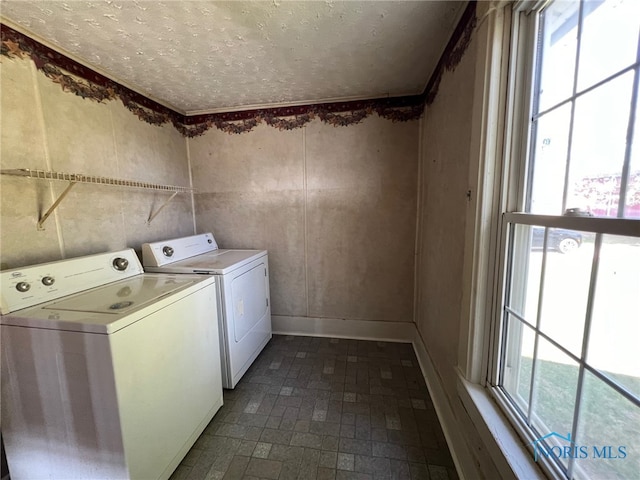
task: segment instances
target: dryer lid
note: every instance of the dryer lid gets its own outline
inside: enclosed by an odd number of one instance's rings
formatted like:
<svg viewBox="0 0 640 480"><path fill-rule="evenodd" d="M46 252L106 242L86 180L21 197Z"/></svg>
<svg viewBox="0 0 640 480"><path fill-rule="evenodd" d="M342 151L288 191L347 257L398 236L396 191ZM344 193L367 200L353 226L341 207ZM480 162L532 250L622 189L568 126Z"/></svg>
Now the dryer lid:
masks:
<svg viewBox="0 0 640 480"><path fill-rule="evenodd" d="M218 250L203 254L162 266L155 267L151 266L145 268L149 272L178 273L193 273L215 275L224 275L244 267L254 261L267 255L267 250L234 250L218 249Z"/></svg>

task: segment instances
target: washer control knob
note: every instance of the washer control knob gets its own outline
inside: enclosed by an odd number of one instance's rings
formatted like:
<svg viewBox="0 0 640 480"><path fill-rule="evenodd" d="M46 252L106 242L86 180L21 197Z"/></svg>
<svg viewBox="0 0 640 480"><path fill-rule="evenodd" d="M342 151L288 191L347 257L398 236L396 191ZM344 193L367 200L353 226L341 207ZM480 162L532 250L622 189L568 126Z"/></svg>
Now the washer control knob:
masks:
<svg viewBox="0 0 640 480"><path fill-rule="evenodd" d="M50 286L54 284L55 283L55 279L53 277L49 276L44 276L41 281L43 285L48 286Z"/></svg>
<svg viewBox="0 0 640 480"><path fill-rule="evenodd" d="M171 257L174 253L174 249L173 248L169 246L164 246L162 252L163 250L163 254L167 257Z"/></svg>
<svg viewBox="0 0 640 480"><path fill-rule="evenodd" d="M124 258L119 257L113 260L113 266L116 270L120 271L123 271L127 269L128 265L128 260Z"/></svg>
<svg viewBox="0 0 640 480"><path fill-rule="evenodd" d="M208 243L211 244L213 243L212 239L208 238L210 239L207 239Z"/></svg>
<svg viewBox="0 0 640 480"><path fill-rule="evenodd" d="M30 284L26 282L20 282L16 285L16 289L20 292L27 292L30 288Z"/></svg>

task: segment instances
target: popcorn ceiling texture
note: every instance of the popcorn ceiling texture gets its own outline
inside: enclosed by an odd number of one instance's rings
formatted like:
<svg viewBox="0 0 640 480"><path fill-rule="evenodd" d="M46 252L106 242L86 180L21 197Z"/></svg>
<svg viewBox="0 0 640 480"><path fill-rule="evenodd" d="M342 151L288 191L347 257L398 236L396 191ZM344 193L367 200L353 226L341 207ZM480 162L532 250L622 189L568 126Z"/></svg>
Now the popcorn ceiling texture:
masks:
<svg viewBox="0 0 640 480"><path fill-rule="evenodd" d="M374 112L379 116L394 121L406 121L418 119L422 115L424 100L422 95L284 107L184 116L88 68L5 25L0 24L0 54L12 60L30 58L40 72L67 92L98 103L119 99L126 108L144 122L154 125L172 123L177 130L187 138L201 135L214 126L227 133L244 133L250 131L262 122L280 130L290 130L301 127L317 117L323 122L336 126L345 126L359 123Z"/></svg>
<svg viewBox="0 0 640 480"><path fill-rule="evenodd" d="M475 2L471 1L467 5L432 74L426 88L420 95L387 96L357 100L300 104L282 103L277 106L264 105L260 108L232 109L226 112L201 113L186 115L132 89L71 58L19 31L2 23L1 30L0 54L11 59L21 59L30 58L41 72L65 91L96 102L102 102L119 99L126 108L144 122L154 125L172 124L185 137L198 137L213 127L230 134L249 132L262 122L280 130L290 130L302 127L315 118L334 126L344 126L356 124L374 113L393 122L414 120L421 117L425 103L430 104L434 101L443 72L455 69L465 52L476 23L475 12ZM55 5L55 1L46 4Z"/></svg>
<svg viewBox="0 0 640 480"><path fill-rule="evenodd" d="M438 61L465 2L315 2L125 1L51 1L43 2L3 0L2 15L18 26L122 83L182 114L222 111L236 108L421 94Z"/></svg>

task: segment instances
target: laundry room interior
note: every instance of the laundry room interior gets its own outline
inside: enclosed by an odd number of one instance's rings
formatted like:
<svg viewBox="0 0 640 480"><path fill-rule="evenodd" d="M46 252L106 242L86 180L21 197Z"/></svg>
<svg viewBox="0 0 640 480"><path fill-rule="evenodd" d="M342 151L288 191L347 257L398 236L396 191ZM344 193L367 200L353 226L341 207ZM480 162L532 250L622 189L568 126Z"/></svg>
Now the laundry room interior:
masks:
<svg viewBox="0 0 640 480"><path fill-rule="evenodd" d="M491 2L445 2L437 35L420 38L438 44L428 64L414 66L424 75L410 94L349 99L336 84L321 109L313 109L314 91L295 101L287 101L291 78L280 72L279 93L257 107L253 97L224 99L229 107L212 113L195 106L192 122L181 112L172 112L162 101L119 86L115 75L73 55L50 40L34 35L7 3L3 8L1 72L1 170L25 169L71 173L191 188L169 199L173 192L78 183L65 195L68 182L1 175L1 270L131 248L140 256L142 243L212 232L220 248L268 250L273 334L412 343L460 477L497 478L506 467L496 459L501 449L460 399L460 365L465 363L469 338L474 335L469 312L472 287L473 233L476 228L479 143L478 119L482 109L486 53L494 17L502 14ZM331 51L316 51L314 75L334 71ZM136 52L115 52L126 59L126 68L136 69ZM392 61L381 66L380 76L394 76ZM53 213L37 228L44 212L63 196ZM264 9L286 8L287 2L261 3ZM377 8L385 16L395 5L382 1ZM266 122L269 111L291 123ZM396 44L399 61L412 44ZM145 74L170 78L171 70ZM207 92L192 92L196 104ZM170 119L182 118L182 132ZM188 58L175 68L189 68Z"/></svg>

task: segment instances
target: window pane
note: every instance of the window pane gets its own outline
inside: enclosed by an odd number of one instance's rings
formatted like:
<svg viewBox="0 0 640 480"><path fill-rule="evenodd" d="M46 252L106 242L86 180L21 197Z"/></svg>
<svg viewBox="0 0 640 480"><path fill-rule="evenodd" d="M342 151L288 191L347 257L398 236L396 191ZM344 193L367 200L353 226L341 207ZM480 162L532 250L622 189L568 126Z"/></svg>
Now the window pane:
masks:
<svg viewBox="0 0 640 480"><path fill-rule="evenodd" d="M637 452L640 444L640 409L589 372L585 372L584 387L575 444L587 446L588 458L575 460L574 474L576 478L591 479L603 478L610 479L630 479L637 478L640 471L640 456ZM625 447L626 455L623 459L618 447ZM609 458L603 458L605 452Z"/></svg>
<svg viewBox="0 0 640 480"><path fill-rule="evenodd" d="M533 149L533 173L532 177L530 205L527 211L536 214L550 214L557 215L562 214L562 207L568 148L568 142L570 127L571 104L567 104L544 115L537 120L535 125L536 131Z"/></svg>
<svg viewBox="0 0 640 480"><path fill-rule="evenodd" d="M550 228L548 236L546 267L544 278L543 297L541 308L540 330L562 345L575 355L580 356L582 350L583 334L594 249L594 238L593 234L563 229L554 229Z"/></svg>
<svg viewBox="0 0 640 480"><path fill-rule="evenodd" d="M570 168L570 177L567 208L581 208L590 211L595 215L617 217L620 187L620 181L624 160L633 78L633 71L584 95L576 100Z"/></svg>
<svg viewBox="0 0 640 480"><path fill-rule="evenodd" d="M543 31L542 59L541 66L539 92L539 106L538 111L543 111L572 95L574 77L577 42L577 31L579 2L566 2L562 1L554 3L544 10L541 20Z"/></svg>
<svg viewBox="0 0 640 480"><path fill-rule="evenodd" d="M536 323L538 299L541 273L542 255L544 232L544 227L524 225L514 225L512 264L510 279L509 298L507 305L516 313L522 317L534 327Z"/></svg>
<svg viewBox="0 0 640 480"><path fill-rule="evenodd" d="M638 355L638 341L640 337L640 238L605 235L601 248L596 290L593 308L587 361L591 365L614 379L640 398L640 359Z"/></svg>
<svg viewBox="0 0 640 480"><path fill-rule="evenodd" d="M585 1L583 9L583 27L581 35L581 41L580 62L578 76L578 91L583 90L621 70L635 62L638 42L638 18L640 18L640 2L636 0L609 0L604 2L598 1Z"/></svg>
<svg viewBox="0 0 640 480"><path fill-rule="evenodd" d="M624 216L626 218L636 218L640 219L640 100L636 106L635 120L633 141L631 153L630 165Z"/></svg>
<svg viewBox="0 0 640 480"><path fill-rule="evenodd" d="M535 337L532 329L511 315L507 315L507 331L502 385L525 415L528 409L531 378L531 371Z"/></svg>
<svg viewBox="0 0 640 480"><path fill-rule="evenodd" d="M532 403L532 415L531 422L541 436L554 432L564 436L571 432L572 428L579 370L578 364L551 344L539 336L538 345L537 360L535 366L534 391ZM564 463L566 468L567 462L565 458Z"/></svg>

